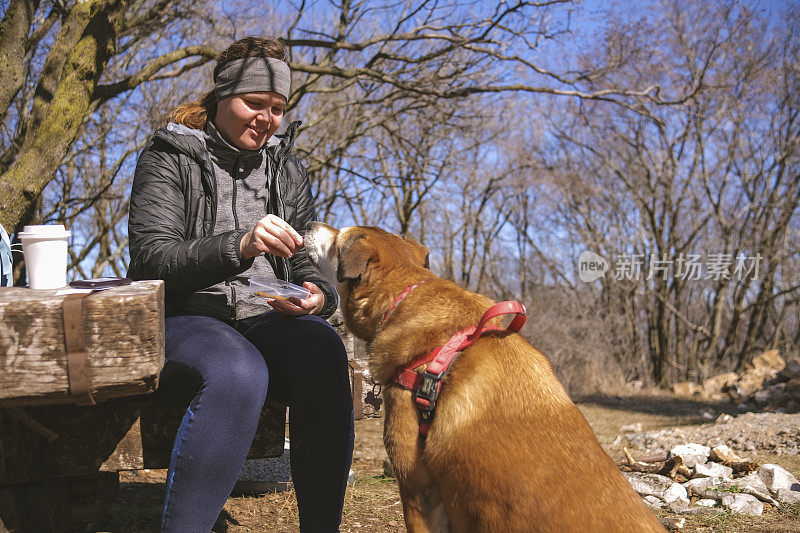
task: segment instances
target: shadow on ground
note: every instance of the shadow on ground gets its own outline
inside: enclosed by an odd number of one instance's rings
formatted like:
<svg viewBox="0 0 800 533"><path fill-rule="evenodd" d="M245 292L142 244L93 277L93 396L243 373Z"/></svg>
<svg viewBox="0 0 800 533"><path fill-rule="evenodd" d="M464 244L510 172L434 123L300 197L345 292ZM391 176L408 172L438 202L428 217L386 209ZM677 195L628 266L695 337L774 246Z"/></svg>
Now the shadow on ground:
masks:
<svg viewBox="0 0 800 533"><path fill-rule="evenodd" d="M161 512L161 506L163 501L165 486L163 482L121 482L119 493L106 518L99 525L99 531L152 533L160 530L156 524L160 524Z"/></svg>
<svg viewBox="0 0 800 533"><path fill-rule="evenodd" d="M732 402L703 401L685 398L680 398L666 394L654 393L628 396L595 394L574 397L575 403L594 405L606 408L629 412L638 412L650 415L662 415L679 417L689 419L696 419L696 421L686 423L707 423L711 421L707 416L703 418L702 411L711 412L715 418L724 412L734 416L742 414Z"/></svg>

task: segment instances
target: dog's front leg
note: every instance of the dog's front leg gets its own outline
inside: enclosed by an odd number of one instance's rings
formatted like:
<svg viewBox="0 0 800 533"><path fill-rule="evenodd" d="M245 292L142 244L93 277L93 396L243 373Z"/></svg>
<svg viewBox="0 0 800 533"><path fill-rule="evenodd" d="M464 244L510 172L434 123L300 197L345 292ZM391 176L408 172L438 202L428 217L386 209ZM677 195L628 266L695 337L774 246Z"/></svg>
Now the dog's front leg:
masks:
<svg viewBox="0 0 800 533"><path fill-rule="evenodd" d="M409 391L391 385L383 393L386 403L386 414L384 426L384 441L398 485L402 502L406 527L409 533L446 533L450 532L448 516L437 486L428 469L423 457L424 441L419 436L418 415Z"/></svg>
<svg viewBox="0 0 800 533"><path fill-rule="evenodd" d="M448 517L443 503L438 493L438 489L430 485L426 486L420 486L415 483L403 483L398 480L406 527L409 533L446 533L450 531Z"/></svg>

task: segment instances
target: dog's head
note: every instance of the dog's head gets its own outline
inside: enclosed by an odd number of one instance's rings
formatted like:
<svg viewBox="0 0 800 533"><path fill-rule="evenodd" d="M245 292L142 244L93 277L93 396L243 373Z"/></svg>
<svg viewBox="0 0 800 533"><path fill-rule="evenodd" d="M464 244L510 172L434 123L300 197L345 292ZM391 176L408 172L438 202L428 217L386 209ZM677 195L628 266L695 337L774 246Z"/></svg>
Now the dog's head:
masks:
<svg viewBox="0 0 800 533"><path fill-rule="evenodd" d="M377 227L365 226L353 226L338 230L324 223L314 223L305 234L305 247L311 261L331 283L335 285L342 300L342 308L350 329L360 336L369 336L356 322L372 322L374 312L384 303L385 298L375 298L374 289L387 277L397 278L401 283L404 276L413 276L421 270L429 268L428 256L429 250L424 246L412 240L389 233ZM369 329L375 324L362 324ZM359 328L363 333L359 335Z"/></svg>

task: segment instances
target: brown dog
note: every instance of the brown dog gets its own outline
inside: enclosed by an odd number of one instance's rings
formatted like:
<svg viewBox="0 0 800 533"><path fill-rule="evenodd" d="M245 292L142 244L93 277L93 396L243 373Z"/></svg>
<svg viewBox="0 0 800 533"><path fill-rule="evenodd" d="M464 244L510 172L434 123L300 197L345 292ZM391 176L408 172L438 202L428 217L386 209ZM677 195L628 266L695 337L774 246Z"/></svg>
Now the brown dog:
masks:
<svg viewBox="0 0 800 533"><path fill-rule="evenodd" d="M445 344L456 331L476 325L494 302L435 276L427 268L428 250L424 246L374 227L352 227L339 230L318 222L304 237L310 259L338 289L346 325L355 335L368 341L369 363L373 379L382 384L386 408L384 441L399 487L408 532L618 532L631 533L665 531L600 446L589 425L556 378L547 359L518 334L494 331L484 335L455 359L442 385L437 407L426 438L420 437L419 414L412 393L392 381L399 367ZM394 300L409 287L422 282L398 303Z"/></svg>

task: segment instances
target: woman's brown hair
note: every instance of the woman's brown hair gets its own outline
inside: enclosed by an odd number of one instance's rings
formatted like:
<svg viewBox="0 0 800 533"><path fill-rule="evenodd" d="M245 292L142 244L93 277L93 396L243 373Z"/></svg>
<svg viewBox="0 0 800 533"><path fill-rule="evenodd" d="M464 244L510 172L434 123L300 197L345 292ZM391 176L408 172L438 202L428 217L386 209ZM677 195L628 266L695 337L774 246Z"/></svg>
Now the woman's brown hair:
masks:
<svg viewBox="0 0 800 533"><path fill-rule="evenodd" d="M231 61L248 57L269 57L287 61L286 47L279 39L272 37L247 37L233 43L219 55L214 71L214 80L222 67ZM197 100L180 105L169 114L169 121L187 126L194 129L203 129L209 118L216 114L217 102L213 89Z"/></svg>

